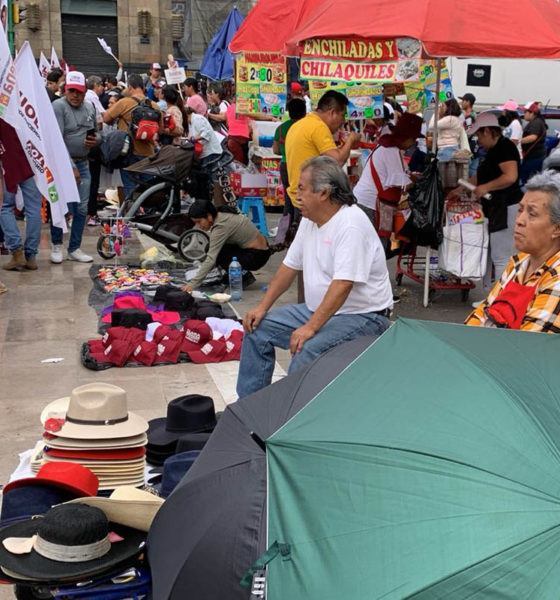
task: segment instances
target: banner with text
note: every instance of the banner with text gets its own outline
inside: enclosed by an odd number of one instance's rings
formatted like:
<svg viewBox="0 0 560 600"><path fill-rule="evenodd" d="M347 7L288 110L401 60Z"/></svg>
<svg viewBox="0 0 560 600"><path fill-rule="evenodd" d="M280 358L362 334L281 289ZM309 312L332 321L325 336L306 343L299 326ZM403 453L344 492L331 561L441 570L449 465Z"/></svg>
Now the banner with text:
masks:
<svg viewBox="0 0 560 600"><path fill-rule="evenodd" d="M310 80L309 85L310 98L314 109L316 108L319 100L324 93L329 90L335 90L345 95L348 99L349 103L347 111L349 119L378 118L382 118L383 114L383 95L382 84L358 84L335 82L326 82L318 80Z"/></svg>
<svg viewBox="0 0 560 600"><path fill-rule="evenodd" d="M285 114L287 97L287 70L286 59L280 55L265 55L260 59L266 62L254 62L248 58L260 60L258 56L249 56L241 55L236 61L236 113L250 115L267 115L281 118Z"/></svg>
<svg viewBox="0 0 560 600"><path fill-rule="evenodd" d="M300 69L302 79L313 80L362 83L371 83L415 81L419 79L420 60L422 47L419 41L411 38L399 38L379 40L328 39L314 38L302 42Z"/></svg>
<svg viewBox="0 0 560 600"><path fill-rule="evenodd" d="M69 156L42 78L39 72L29 43L25 42L14 62L19 96L17 121L9 123L16 127L21 144L35 173L35 180L40 191L49 201L54 225L67 230L65 216L68 211L67 203L80 201L78 190L74 176L71 160Z"/></svg>

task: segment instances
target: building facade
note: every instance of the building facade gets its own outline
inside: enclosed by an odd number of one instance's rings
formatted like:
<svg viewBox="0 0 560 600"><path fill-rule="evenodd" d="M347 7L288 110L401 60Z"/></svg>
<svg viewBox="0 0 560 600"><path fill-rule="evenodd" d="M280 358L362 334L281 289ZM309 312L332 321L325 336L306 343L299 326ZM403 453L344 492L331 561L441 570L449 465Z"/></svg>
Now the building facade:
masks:
<svg viewBox="0 0 560 600"><path fill-rule="evenodd" d="M89 74L115 74L117 70L116 61L102 50L96 38L103 38L123 64L128 72L145 72L150 62L166 62L168 54L173 53L176 58L185 60L187 68L197 69L206 48L215 33L234 5L246 16L256 0L138 0L31 0L38 8L40 19L26 20L14 27L16 47L20 47L28 39L37 58L42 51L49 58L53 46L58 55L75 68Z"/></svg>

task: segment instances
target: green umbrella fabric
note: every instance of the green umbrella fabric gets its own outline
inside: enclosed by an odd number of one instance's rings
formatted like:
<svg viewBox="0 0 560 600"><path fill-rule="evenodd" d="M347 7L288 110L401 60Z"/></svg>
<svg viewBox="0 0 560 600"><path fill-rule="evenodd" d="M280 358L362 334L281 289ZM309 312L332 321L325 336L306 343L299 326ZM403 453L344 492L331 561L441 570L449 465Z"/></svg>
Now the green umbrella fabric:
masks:
<svg viewBox="0 0 560 600"><path fill-rule="evenodd" d="M291 555L268 565L267 596L269 600L447 599L558 599L560 582L560 336L408 320L400 320L266 442L268 466L268 541L289 544Z"/></svg>

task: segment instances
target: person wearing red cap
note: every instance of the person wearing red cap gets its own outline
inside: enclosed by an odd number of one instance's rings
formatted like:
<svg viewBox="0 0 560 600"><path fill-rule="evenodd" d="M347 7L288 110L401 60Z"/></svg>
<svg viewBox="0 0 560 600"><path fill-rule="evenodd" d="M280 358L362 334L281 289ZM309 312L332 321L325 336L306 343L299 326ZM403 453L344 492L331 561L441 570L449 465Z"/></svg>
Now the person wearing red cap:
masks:
<svg viewBox="0 0 560 600"><path fill-rule="evenodd" d="M334 159L327 156L318 156L303 164L297 194L303 217L294 240L258 306L248 312L243 321L245 333L243 341L237 386L237 395L242 398L270 384L274 368L276 347L290 349L292 356L289 373L298 370L334 346L360 336L380 336L390 325L389 317L392 305L392 293L383 248L364 212L357 207L347 176ZM275 301L289 289L299 272L303 272L305 296L305 302L300 304L288 304L269 312Z"/></svg>
<svg viewBox="0 0 560 600"><path fill-rule="evenodd" d="M524 118L527 123L524 129L521 143L523 154L523 160L520 169L519 175L522 184L525 184L531 176L541 171L546 154L546 132L547 126L541 114L538 102L531 102L524 106Z"/></svg>
<svg viewBox="0 0 560 600"><path fill-rule="evenodd" d="M66 75L65 97L55 101L52 105L67 149L74 165L74 171L80 198L80 203L69 203L69 211L73 217L71 227L67 259L85 263L93 261L92 257L84 253L80 248L84 229L86 222L91 180L88 157L89 150L98 144L96 111L92 104L84 101L86 92L86 81L83 73L71 71ZM57 264L62 262L62 248L63 234L62 229L51 225L51 239L52 243L51 262Z"/></svg>

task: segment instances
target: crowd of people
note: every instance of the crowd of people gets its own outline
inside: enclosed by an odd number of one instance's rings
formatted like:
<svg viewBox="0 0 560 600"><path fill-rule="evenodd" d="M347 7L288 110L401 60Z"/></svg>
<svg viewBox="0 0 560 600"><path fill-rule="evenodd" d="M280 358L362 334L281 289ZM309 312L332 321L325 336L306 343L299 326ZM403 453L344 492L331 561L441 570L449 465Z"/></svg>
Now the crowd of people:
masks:
<svg viewBox="0 0 560 600"><path fill-rule="evenodd" d="M546 124L537 101L523 106L523 127L518 104L511 99L496 109L475 114L475 97L470 93L443 103L429 121L402 108L394 98L384 98L383 117L364 121L357 132L346 123L347 97L332 89L323 94L314 111L301 83L292 82L287 107L289 118L277 124L272 151L280 156L280 173L285 193L285 214L298 229L285 257L259 305L244 320L245 334L237 394L242 397L271 382L275 346L291 349L293 371L339 342L361 335L380 335L388 326L392 305L400 299L392 293L386 262L393 249L406 215L402 200L424 170L428 148L426 141L438 126L437 159L442 163L454 161L459 151L470 158L469 179L488 219L490 238L490 266L483 284L492 290L467 319L468 325L501 326L552 332L560 331L556 308L560 294L560 205L560 174L542 170L546 152ZM239 163L247 165L253 120L237 113L231 84L187 78L182 86L166 84L160 63L153 63L146 78L132 73L123 84L121 64L116 77L84 76L81 72L53 70L46 77L46 89L73 166L80 202L68 205L71 220L66 259L86 263L94 260L81 249L85 224L95 225L99 190L106 185L121 185L127 198L137 184L124 168L111 175L104 170L100 147L104 140L131 140L123 167L153 155L161 146L193 142L202 168L214 161L227 149ZM0 120L1 145L12 150L2 154L4 173L2 209L0 215L4 244L11 256L1 267L10 270L35 270L41 227L41 197L14 129ZM246 217L216 206L208 199L192 204L189 214L195 225L209 233L210 247L206 260L184 289L189 292L201 285L207 273L217 264L225 269L235 255L246 271L262 268L272 253L266 239ZM344 170L352 149L365 139L375 145L353 189ZM299 275L303 273L303 302L270 311L273 305ZM62 229L51 226L51 263L60 264L64 259ZM15 215L17 188L23 195L25 215L25 241L21 237ZM514 304L515 319L502 307ZM448 199L460 194L458 189L449 191ZM511 296L524 298L518 306Z"/></svg>

